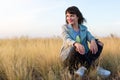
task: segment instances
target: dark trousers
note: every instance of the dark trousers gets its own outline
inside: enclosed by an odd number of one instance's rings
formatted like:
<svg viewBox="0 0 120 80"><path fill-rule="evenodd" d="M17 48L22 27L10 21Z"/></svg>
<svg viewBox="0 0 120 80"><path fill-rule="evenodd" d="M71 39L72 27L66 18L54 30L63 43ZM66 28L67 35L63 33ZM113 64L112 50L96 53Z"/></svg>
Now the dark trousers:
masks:
<svg viewBox="0 0 120 80"><path fill-rule="evenodd" d="M73 49L70 53L68 57L65 61L64 63L67 67L68 65L68 68L71 74L74 74L74 70L76 70L80 67L78 66L80 63L81 66L85 66L88 70L93 63L94 65L95 60L99 57L102 51L103 48L104 47L98 44L100 41L96 40L96 41L98 48L98 52L96 54L92 54L92 53L89 49L88 53L87 53L83 55L82 55L75 50L75 48L73 48Z"/></svg>

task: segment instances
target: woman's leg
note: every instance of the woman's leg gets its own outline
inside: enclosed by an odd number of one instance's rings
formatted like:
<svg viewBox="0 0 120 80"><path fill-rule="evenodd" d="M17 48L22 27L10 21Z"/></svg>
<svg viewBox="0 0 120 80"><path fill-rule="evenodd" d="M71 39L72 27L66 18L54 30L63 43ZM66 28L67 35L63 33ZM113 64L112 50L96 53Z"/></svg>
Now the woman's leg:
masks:
<svg viewBox="0 0 120 80"><path fill-rule="evenodd" d="M82 55L75 50L75 49L74 47L72 51L71 49L71 53L70 51L68 58L66 59L64 64L69 66L68 67L68 68L70 72L70 74L74 74L74 70L76 70L80 67L78 66L79 64L83 65L86 60L84 55Z"/></svg>
<svg viewBox="0 0 120 80"><path fill-rule="evenodd" d="M94 63L96 59L98 59L102 51L103 47L103 43L97 40L96 41L98 48L98 50L96 54L92 54L91 50L90 52L89 50L88 54L86 54L87 62L88 63L87 68L89 68L90 67L92 63Z"/></svg>

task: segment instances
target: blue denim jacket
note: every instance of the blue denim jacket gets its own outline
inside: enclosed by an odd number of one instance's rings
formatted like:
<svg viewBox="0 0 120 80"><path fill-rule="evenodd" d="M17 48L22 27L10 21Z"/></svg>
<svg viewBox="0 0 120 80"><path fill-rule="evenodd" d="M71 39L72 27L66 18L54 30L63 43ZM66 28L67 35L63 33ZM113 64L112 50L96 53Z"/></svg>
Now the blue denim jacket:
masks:
<svg viewBox="0 0 120 80"><path fill-rule="evenodd" d="M61 55L62 60L65 60L69 54L69 53L73 47L73 44L76 42L74 36L75 36L74 31L72 25L66 24L63 26L62 27L62 32L63 46L62 47L60 57ZM95 39L93 35L92 37L92 34L88 31L86 26L84 25L79 25L80 29L79 35L80 37L81 43L85 48L85 53L87 53L89 49L88 46L88 40L89 42L94 39Z"/></svg>

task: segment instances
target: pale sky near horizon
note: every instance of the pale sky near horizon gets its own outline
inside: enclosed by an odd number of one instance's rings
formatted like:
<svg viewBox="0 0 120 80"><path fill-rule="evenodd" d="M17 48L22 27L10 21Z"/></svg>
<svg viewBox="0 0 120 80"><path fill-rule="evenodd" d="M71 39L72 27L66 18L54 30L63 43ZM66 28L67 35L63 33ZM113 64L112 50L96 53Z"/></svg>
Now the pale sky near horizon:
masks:
<svg viewBox="0 0 120 80"><path fill-rule="evenodd" d="M8 38L24 36L33 37L46 37L59 36L61 33L61 27L64 23L65 25L65 10L70 6L77 6L80 10L87 21L85 24L88 28L91 33L96 36L109 36L110 34L114 34L118 36L120 36L120 0L58 0L60 1L54 0L0 0L0 38Z"/></svg>

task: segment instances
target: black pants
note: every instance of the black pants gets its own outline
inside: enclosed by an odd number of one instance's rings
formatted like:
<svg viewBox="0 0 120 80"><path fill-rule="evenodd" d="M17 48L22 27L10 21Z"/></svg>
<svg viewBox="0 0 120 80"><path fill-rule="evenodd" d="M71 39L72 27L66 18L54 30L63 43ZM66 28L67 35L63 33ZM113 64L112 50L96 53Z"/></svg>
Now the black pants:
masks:
<svg viewBox="0 0 120 80"><path fill-rule="evenodd" d="M75 48L73 48L73 49L70 53L68 57L65 61L64 63L67 67L68 65L68 68L71 74L74 74L74 70L76 70L80 67L78 66L80 63L81 66L85 66L88 70L90 67L100 55L102 51L103 48L104 47L98 44L100 41L96 40L96 41L98 48L98 52L96 54L92 54L92 53L89 49L88 53L87 53L83 55L82 55L75 50Z"/></svg>

